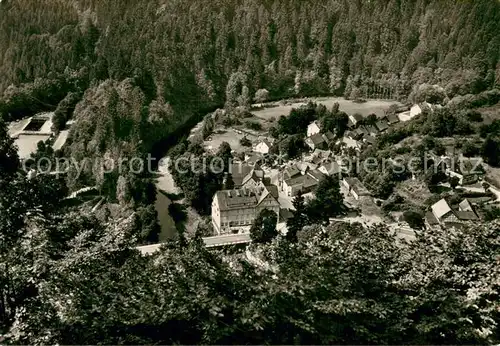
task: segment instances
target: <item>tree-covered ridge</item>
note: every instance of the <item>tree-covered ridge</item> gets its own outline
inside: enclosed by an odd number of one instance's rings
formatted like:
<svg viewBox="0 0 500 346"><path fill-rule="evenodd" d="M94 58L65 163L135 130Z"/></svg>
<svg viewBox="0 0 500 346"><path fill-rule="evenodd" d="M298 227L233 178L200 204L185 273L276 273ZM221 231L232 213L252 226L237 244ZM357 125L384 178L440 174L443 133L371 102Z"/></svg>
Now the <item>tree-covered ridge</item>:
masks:
<svg viewBox="0 0 500 346"><path fill-rule="evenodd" d="M169 102L180 102L180 98L196 103L209 100L222 101L225 86L231 74L239 70L247 73L250 92L265 87L277 98L293 91L294 86L302 93L343 93L359 87L364 95L398 97L408 95L414 85L426 82L441 84L450 95L473 93L492 87L500 82L499 58L500 50L500 4L493 0L469 1L333 1L325 3L313 1L194 1L103 2L86 0L67 2L52 0L42 2L22 0L3 2L0 7L1 76L5 76L0 85L0 90L4 90L11 84L18 84L64 72L65 68L78 69L87 65L90 79L121 79L137 76L145 82L152 76L158 89L145 86L150 97L156 92ZM195 91L198 85L204 97L200 99Z"/></svg>

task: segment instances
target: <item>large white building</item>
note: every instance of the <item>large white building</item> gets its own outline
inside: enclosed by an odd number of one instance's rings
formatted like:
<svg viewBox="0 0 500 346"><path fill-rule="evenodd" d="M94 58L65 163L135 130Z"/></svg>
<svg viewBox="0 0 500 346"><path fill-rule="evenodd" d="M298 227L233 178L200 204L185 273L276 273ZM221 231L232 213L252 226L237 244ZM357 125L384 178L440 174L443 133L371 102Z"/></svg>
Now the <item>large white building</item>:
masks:
<svg viewBox="0 0 500 346"><path fill-rule="evenodd" d="M215 231L219 234L225 234L237 232L250 228L255 219L263 209L274 211L279 219L279 215L280 205L278 201L278 191L276 185L265 186L261 183L258 187L250 189L245 188L241 189L218 191L214 196L212 204L212 221Z"/></svg>

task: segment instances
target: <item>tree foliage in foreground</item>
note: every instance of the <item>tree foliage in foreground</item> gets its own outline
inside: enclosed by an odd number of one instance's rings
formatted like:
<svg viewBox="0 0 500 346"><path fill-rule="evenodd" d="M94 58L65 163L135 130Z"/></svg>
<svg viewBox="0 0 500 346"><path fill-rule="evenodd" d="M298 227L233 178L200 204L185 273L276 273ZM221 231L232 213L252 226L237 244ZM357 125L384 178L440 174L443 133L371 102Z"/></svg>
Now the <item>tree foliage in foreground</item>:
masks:
<svg viewBox="0 0 500 346"><path fill-rule="evenodd" d="M12 272L17 279L31 278L17 283L31 288L29 298L18 302L17 312L6 336L12 343L115 344L163 344L168 343L197 344L375 344L459 344L492 343L499 341L499 274L498 255L500 250L499 223L488 226L473 226L463 230L446 230L439 234L423 231L413 243L398 243L384 226L364 228L360 225L335 225L325 228L313 227L294 244L281 237L268 244L253 245L250 250L259 260L250 262L242 257L207 251L196 240L184 245L171 243L152 256L142 257L129 247L126 224L102 226L82 216L58 223L55 227L43 226L15 251L31 256L16 257L26 269Z"/></svg>
<svg viewBox="0 0 500 346"><path fill-rule="evenodd" d="M250 236L253 242L258 243L266 243L271 241L278 235L277 226L277 216L275 212L266 209L262 210L254 221L250 230Z"/></svg>

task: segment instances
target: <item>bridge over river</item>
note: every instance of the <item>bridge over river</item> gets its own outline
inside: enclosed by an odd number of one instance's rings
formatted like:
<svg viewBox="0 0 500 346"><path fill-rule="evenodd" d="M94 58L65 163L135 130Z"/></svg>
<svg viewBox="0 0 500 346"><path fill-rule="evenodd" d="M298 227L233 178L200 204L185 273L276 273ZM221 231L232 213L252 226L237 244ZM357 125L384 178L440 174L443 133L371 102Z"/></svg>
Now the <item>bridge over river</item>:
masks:
<svg viewBox="0 0 500 346"><path fill-rule="evenodd" d="M250 243L251 242L250 235L247 233L243 234L234 234L206 237L202 238L205 244L205 247L208 248L220 247L234 245ZM143 254L149 254L153 253L159 249L163 243L158 243L160 244L155 244L136 247Z"/></svg>

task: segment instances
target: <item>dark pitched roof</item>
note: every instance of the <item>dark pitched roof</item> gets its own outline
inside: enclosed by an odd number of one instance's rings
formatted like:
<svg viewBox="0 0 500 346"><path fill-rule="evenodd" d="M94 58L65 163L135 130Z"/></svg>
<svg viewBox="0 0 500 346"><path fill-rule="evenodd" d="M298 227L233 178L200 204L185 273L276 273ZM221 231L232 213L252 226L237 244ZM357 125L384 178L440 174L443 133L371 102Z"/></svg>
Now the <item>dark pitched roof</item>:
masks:
<svg viewBox="0 0 500 346"><path fill-rule="evenodd" d="M219 204L220 210L224 210L244 208L255 207L258 202L258 197L254 191L241 189L242 190L226 190L218 191L216 194Z"/></svg>
<svg viewBox="0 0 500 346"><path fill-rule="evenodd" d="M285 177L285 180L292 178L300 174L300 172L295 165L286 168L284 173Z"/></svg>
<svg viewBox="0 0 500 346"><path fill-rule="evenodd" d="M373 145L376 141L376 140L373 136L367 135L365 137L364 135L364 139L368 144L372 144Z"/></svg>
<svg viewBox="0 0 500 346"><path fill-rule="evenodd" d="M367 125L366 128L371 136L373 134L378 134L379 132L379 131L375 126L371 125Z"/></svg>
<svg viewBox="0 0 500 346"><path fill-rule="evenodd" d="M348 184L351 190L352 189L359 195L368 195L370 194L368 190L366 188L361 182L358 178L354 177L347 177L343 179L348 183Z"/></svg>
<svg viewBox="0 0 500 346"><path fill-rule="evenodd" d="M309 137L309 138L314 145L317 146L323 143L325 143L325 141L323 137L320 133L318 133L314 135Z"/></svg>
<svg viewBox="0 0 500 346"><path fill-rule="evenodd" d="M334 161L329 161L327 162L326 162L322 165L328 173L330 175L337 174L341 172L342 170L341 166L336 162Z"/></svg>
<svg viewBox="0 0 500 346"><path fill-rule="evenodd" d="M400 122L400 120L397 114L389 114L387 117L389 125L390 124L394 124Z"/></svg>
<svg viewBox="0 0 500 346"><path fill-rule="evenodd" d="M230 171L235 186L241 186L243 182L243 179L252 171L253 167L247 164L242 164L232 163L230 167Z"/></svg>
<svg viewBox="0 0 500 346"><path fill-rule="evenodd" d="M361 131L361 133L364 135L368 135L370 134L368 128L362 125L357 128Z"/></svg>
<svg viewBox="0 0 500 346"><path fill-rule="evenodd" d="M271 188L267 188L253 189L244 189L224 190L216 192L216 197L219 203L220 210L240 209L245 208L252 208L257 206L269 195L273 197L275 192L277 193L277 189ZM280 205L275 198L276 204Z"/></svg>
<svg viewBox="0 0 500 346"><path fill-rule="evenodd" d="M280 216L282 220L287 220L293 217L293 213L290 209L286 209L280 208Z"/></svg>
<svg viewBox="0 0 500 346"><path fill-rule="evenodd" d="M459 219L463 221L471 221L478 220L478 218L474 211L456 211L455 214L457 217Z"/></svg>
<svg viewBox="0 0 500 346"><path fill-rule="evenodd" d="M426 220L430 226L439 224L439 222L431 211L428 211L425 216Z"/></svg>
<svg viewBox="0 0 500 346"><path fill-rule="evenodd" d="M314 178L315 179L319 181L320 180L324 177L324 174L320 171L316 169L308 172L308 174Z"/></svg>
<svg viewBox="0 0 500 346"><path fill-rule="evenodd" d="M388 129L388 122L384 119L380 119L382 120L377 121L375 125L377 129L381 132L382 132Z"/></svg>
<svg viewBox="0 0 500 346"><path fill-rule="evenodd" d="M357 129L353 131L355 135L354 138L356 139L360 139L364 136L368 134L367 132L363 131L363 129L359 128L357 128Z"/></svg>
<svg viewBox="0 0 500 346"><path fill-rule="evenodd" d="M330 142L334 140L335 138L334 134L330 131L328 131L323 134L323 137L325 141Z"/></svg>
<svg viewBox="0 0 500 346"><path fill-rule="evenodd" d="M353 138L351 139L357 138L357 133L355 131L357 130L353 130L349 131L346 131L344 135L344 137Z"/></svg>
<svg viewBox="0 0 500 346"><path fill-rule="evenodd" d="M259 163L262 159L262 155L259 153L252 153L246 161L248 163L253 165L254 164Z"/></svg>
<svg viewBox="0 0 500 346"><path fill-rule="evenodd" d="M357 121L358 122L362 120L363 120L363 116L361 114L357 113L351 115L353 119Z"/></svg>
<svg viewBox="0 0 500 346"><path fill-rule="evenodd" d="M274 198L278 199L279 197L278 187L275 185L266 185L265 187Z"/></svg>
<svg viewBox="0 0 500 346"><path fill-rule="evenodd" d="M310 188L318 184L318 181L308 174L297 176L296 177L286 180L285 181L288 186L300 186L300 185L304 188Z"/></svg>

